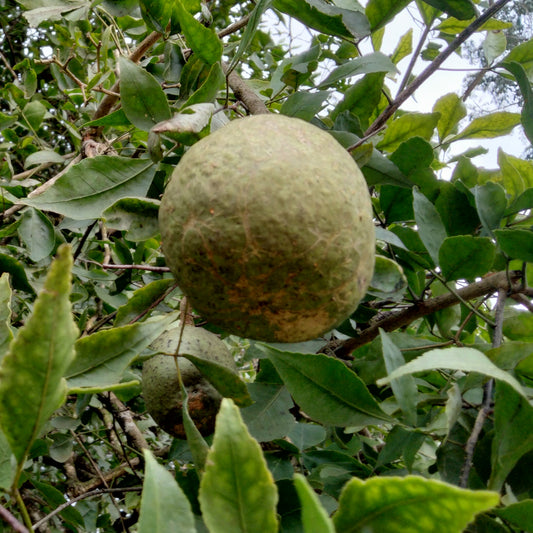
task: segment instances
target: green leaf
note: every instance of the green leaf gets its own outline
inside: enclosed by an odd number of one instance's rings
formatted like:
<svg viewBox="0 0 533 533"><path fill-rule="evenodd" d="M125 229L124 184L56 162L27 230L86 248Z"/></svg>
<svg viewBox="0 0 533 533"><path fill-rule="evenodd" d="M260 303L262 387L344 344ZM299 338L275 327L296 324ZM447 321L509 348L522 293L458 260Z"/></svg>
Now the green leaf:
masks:
<svg viewBox="0 0 533 533"><path fill-rule="evenodd" d="M284 386L258 382L248 384L248 388L251 397L254 403L251 405L241 410L242 417L247 426L250 433L258 442L266 442L286 437L296 422L290 411L294 406L289 393Z"/></svg>
<svg viewBox="0 0 533 533"><path fill-rule="evenodd" d="M486 60L488 65L492 65L495 59L497 58L506 51L507 41L505 33L501 30L497 31L492 31L487 33L483 42L482 46L484 54Z"/></svg>
<svg viewBox="0 0 533 533"><path fill-rule="evenodd" d="M395 370L386 377L376 381L379 386L390 383L392 379L396 379L404 375L433 370L439 368L455 370L459 370L465 372L476 372L504 382L509 385L522 396L526 397L525 393L520 384L511 374L500 369L493 363L481 352L472 348L454 348L436 349L431 350L400 367Z"/></svg>
<svg viewBox="0 0 533 533"><path fill-rule="evenodd" d="M453 17L448 17L441 23L434 28L444 33L450 35L458 34L471 25L475 18L467 20L459 20ZM499 20L493 17L484 23L481 27L477 28L476 32L508 29L512 27L512 23Z"/></svg>
<svg viewBox="0 0 533 533"><path fill-rule="evenodd" d="M363 481L354 477L344 488L339 501L339 508L334 517L334 522L337 533L362 533L366 531L378 531L382 533L400 533L426 531L437 533L460 533L476 515L499 504L499 495L495 492L466 490L435 480L426 479L416 476L400 477L376 477Z"/></svg>
<svg viewBox="0 0 533 533"><path fill-rule="evenodd" d="M122 326L127 324L136 319L148 310L175 285L175 280L171 278L166 279L156 280L147 284L134 292L128 303L119 308L114 322L114 326Z"/></svg>
<svg viewBox="0 0 533 533"><path fill-rule="evenodd" d="M493 182L487 182L486 184L475 187L474 193L477 211L485 230L491 234L493 230L499 227L507 206L507 200L505 191L501 185Z"/></svg>
<svg viewBox="0 0 533 533"><path fill-rule="evenodd" d="M322 505L317 495L303 475L298 473L294 475L293 481L302 507L301 511L302 515L303 533L335 533L335 529L333 523L328 514Z"/></svg>
<svg viewBox="0 0 533 533"><path fill-rule="evenodd" d="M32 314L11 344L8 354L3 358L0 370L0 424L15 456L19 465L23 463L33 442L53 412L62 405L66 398L67 387L63 375L74 357L74 344L78 331L72 318L70 301L72 256L69 247L64 245L59 248L57 258L52 262L42 290L38 296L33 308Z"/></svg>
<svg viewBox="0 0 533 533"><path fill-rule="evenodd" d="M29 284L24 266L22 263L10 255L2 254L0 252L0 273L8 273L11 278L11 282L13 289L23 291L31 294L35 293L33 287Z"/></svg>
<svg viewBox="0 0 533 533"><path fill-rule="evenodd" d="M171 117L171 113L166 96L157 80L149 73L144 69L126 58L119 57L121 103L125 114L132 124L138 128L145 131L149 131L154 125Z"/></svg>
<svg viewBox="0 0 533 533"><path fill-rule="evenodd" d="M512 340L521 341L533 341L533 314L525 310L509 308L505 311L503 323L503 332L505 336Z"/></svg>
<svg viewBox="0 0 533 533"><path fill-rule="evenodd" d="M166 533L173 531L184 533L196 533L194 518L189 501L170 472L160 465L149 450L144 450L145 471L138 526L138 533Z"/></svg>
<svg viewBox="0 0 533 533"><path fill-rule="evenodd" d="M49 484L38 481L35 479L31 479L31 483L39 492L47 503L53 509L55 509L61 505L65 504L67 500L61 491ZM74 526L80 527L84 527L84 519L78 510L72 506L67 506L59 513L63 520L67 523Z"/></svg>
<svg viewBox="0 0 533 533"><path fill-rule="evenodd" d="M93 158L87 158L72 167L47 190L42 194L31 199L20 200L25 204L64 215L77 220L91 219L98 218L105 209L124 197L145 197L155 173L155 166L150 160L142 159L134 159L117 156L97 156Z"/></svg>
<svg viewBox="0 0 533 533"><path fill-rule="evenodd" d="M529 76L533 68L533 38L512 48L509 53L505 58L505 64L512 62L516 62L520 64L524 69Z"/></svg>
<svg viewBox="0 0 533 533"><path fill-rule="evenodd" d="M448 93L437 100L434 105L432 111L440 114L437 125L437 130L439 135L439 139L442 141L449 135L456 133L458 124L467 114L465 105L461 98L455 93Z"/></svg>
<svg viewBox="0 0 533 533"><path fill-rule="evenodd" d="M389 57L380 52L375 52L351 60L334 69L324 81L320 83L319 88L324 88L332 86L338 82L357 75L382 72L386 73L397 71L396 67Z"/></svg>
<svg viewBox="0 0 533 533"><path fill-rule="evenodd" d="M323 0L273 0L273 7L297 19L305 25L327 35L334 35L348 39L361 38L369 35L370 30L368 21L364 14L357 10L349 10L340 8L328 3Z"/></svg>
<svg viewBox="0 0 533 533"><path fill-rule="evenodd" d="M309 122L324 106L324 101L329 97L330 92L326 91L308 92L301 92L299 91L292 94L287 98L281 107L280 112L281 114L302 119Z"/></svg>
<svg viewBox="0 0 533 533"><path fill-rule="evenodd" d="M285 352L266 345L259 345L272 362L296 402L309 417L323 424L342 427L351 426L361 426L371 424L377 424L392 420L381 409L364 384L355 373L350 370L339 360L320 354L308 354ZM343 386L339 387L340 382Z"/></svg>
<svg viewBox="0 0 533 533"><path fill-rule="evenodd" d="M494 509L492 512L506 521L519 528L526 531L533 530L533 499L528 499L506 506L506 507Z"/></svg>
<svg viewBox="0 0 533 533"><path fill-rule="evenodd" d="M18 228L18 232L28 251L28 255L32 261L37 262L49 256L53 251L55 244L55 235L53 226L49 219L41 212L32 208L25 210L20 219L20 224Z"/></svg>
<svg viewBox="0 0 533 533"><path fill-rule="evenodd" d="M520 122L521 117L518 113L502 112L497 112L476 118L469 123L462 131L447 141L452 142L462 139L487 138L495 138L509 134Z"/></svg>
<svg viewBox="0 0 533 533"><path fill-rule="evenodd" d="M529 161L524 160L514 156L507 154L500 148L498 151L498 162L501 172L503 180L503 185L509 196L513 199L519 196L529 187L533 187L533 164Z"/></svg>
<svg viewBox="0 0 533 533"><path fill-rule="evenodd" d="M376 255L375 265L373 277L368 292L383 299L396 299L401 298L407 287L408 283L402 268L398 263L384 256ZM400 243L402 248L404 247L400 240L395 235L391 233Z"/></svg>
<svg viewBox="0 0 533 533"><path fill-rule="evenodd" d="M214 100L222 86L224 85L226 78L221 66L220 63L215 63L208 68L208 73L206 78L192 95L188 99L184 107L189 107L196 104L211 102Z"/></svg>
<svg viewBox="0 0 533 533"><path fill-rule="evenodd" d="M488 487L494 490L501 490L507 476L520 458L533 449L533 408L526 398L518 394L507 383L496 383L494 422L494 437L492 441L491 461L492 469Z"/></svg>
<svg viewBox="0 0 533 533"><path fill-rule="evenodd" d="M222 56L223 46L219 38L213 29L207 27L193 17L193 15L183 6L183 0L174 0L174 9L179 20L181 30L185 37L187 43L193 52L204 62L208 65L212 65L220 60Z"/></svg>
<svg viewBox="0 0 533 533"><path fill-rule="evenodd" d="M243 54L248 48L252 42L256 33L258 26L265 11L269 9L273 0L258 0L251 14L240 41L237 49L233 57L229 66L229 71L232 71L238 63Z"/></svg>
<svg viewBox="0 0 533 533"><path fill-rule="evenodd" d="M136 356L160 335L177 316L173 313L169 315L159 315L151 319L133 324L100 331L81 338L75 343L76 355L65 374L69 388L82 388L103 387L119 383L125 370Z"/></svg>
<svg viewBox="0 0 533 533"><path fill-rule="evenodd" d="M439 263L444 277L447 281L462 279L472 280L485 274L490 270L493 264L495 256L495 247L490 238L474 237L469 234L445 238L439 250Z"/></svg>
<svg viewBox="0 0 533 533"><path fill-rule="evenodd" d="M533 262L533 231L519 228L515 228L511 229L507 229L495 230L494 233L497 239L499 245L503 252L513 258L528 262Z"/></svg>
<svg viewBox="0 0 533 533"><path fill-rule="evenodd" d="M412 48L413 30L411 27L406 33L402 35L398 44L391 57L391 61L396 65L403 59L411 54L413 50Z"/></svg>
<svg viewBox="0 0 533 533"><path fill-rule="evenodd" d="M390 382L394 395L404 415L406 423L416 427L417 419L417 413L416 409L418 401L418 390L413 376L409 375L405 375ZM405 364L405 360L399 348L393 342L390 337L384 330L380 328L380 334L382 345L384 359L387 372L390 373Z"/></svg>
<svg viewBox="0 0 533 533"><path fill-rule="evenodd" d="M160 201L147 198L133 198L129 197L120 199L102 213L102 217L108 228L126 231L125 237L129 240L135 242L147 240L159 234L158 215Z"/></svg>
<svg viewBox="0 0 533 533"><path fill-rule="evenodd" d="M9 444L0 426L0 489L3 489L7 491L12 487L16 472L16 461Z"/></svg>
<svg viewBox="0 0 533 533"><path fill-rule="evenodd" d="M371 30L373 32L383 27L391 20L410 3L410 0L369 0L366 6L365 11L369 21Z"/></svg>
<svg viewBox="0 0 533 533"><path fill-rule="evenodd" d="M22 115L27 123L31 131L37 131L41 125L44 118L46 114L46 108L39 100L35 100L26 104L26 105L22 111Z"/></svg>
<svg viewBox="0 0 533 533"><path fill-rule="evenodd" d="M13 338L13 332L10 327L11 317L11 301L12 291L9 282L9 276L7 273L3 273L0 277L0 365L4 356L7 352L9 345Z"/></svg>
<svg viewBox="0 0 533 533"><path fill-rule="evenodd" d="M440 113L408 113L389 123L382 140L378 143L377 147L381 150L392 152L398 148L400 144L416 136L421 137L426 140L430 140L439 121L440 117Z"/></svg>
<svg viewBox="0 0 533 533"><path fill-rule="evenodd" d="M460 20L468 20L477 16L477 12L472 0L422 0L427 4L440 10Z"/></svg>
<svg viewBox="0 0 533 533"><path fill-rule="evenodd" d="M415 187L413 190L413 206L416 224L417 224L420 238L422 241L434 263L438 265L439 257L439 250L447 236L445 229L439 214L434 205Z"/></svg>
<svg viewBox="0 0 533 533"><path fill-rule="evenodd" d="M217 418L213 444L209 453L200 487L199 499L205 524L211 533L258 533L274 533L278 531L276 508L278 498L276 486L268 469L259 444L250 436L237 408L231 400L223 399Z"/></svg>

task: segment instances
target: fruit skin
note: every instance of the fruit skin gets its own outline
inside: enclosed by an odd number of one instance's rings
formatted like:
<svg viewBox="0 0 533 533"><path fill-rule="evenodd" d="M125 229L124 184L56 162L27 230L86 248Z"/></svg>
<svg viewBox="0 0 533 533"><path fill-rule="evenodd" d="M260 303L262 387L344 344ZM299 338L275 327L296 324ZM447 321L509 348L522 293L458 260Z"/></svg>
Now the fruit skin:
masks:
<svg viewBox="0 0 533 533"><path fill-rule="evenodd" d="M366 291L373 275L375 241L370 198L364 177L348 152L328 133L300 119L271 114L235 120L196 143L184 155L175 169L162 199L159 217L163 251L168 265L195 309L206 319L230 333L267 342L297 342L315 338L337 326L353 312Z"/></svg>
<svg viewBox="0 0 533 533"><path fill-rule="evenodd" d="M182 415L182 396L179 385L174 357L162 354L172 354L176 351L179 339L181 326L179 324L164 333L152 343L151 348L162 353L156 355L144 362L142 374L142 390L147 410L159 426L170 435L182 439L186 438ZM189 360L179 356L178 362L183 383L187 390L189 412L195 424L203 435L209 435L214 431L215 419L222 397L217 391ZM236 371L234 359L225 344L215 335L203 329L189 325L185 325L179 352L192 355L218 363Z"/></svg>

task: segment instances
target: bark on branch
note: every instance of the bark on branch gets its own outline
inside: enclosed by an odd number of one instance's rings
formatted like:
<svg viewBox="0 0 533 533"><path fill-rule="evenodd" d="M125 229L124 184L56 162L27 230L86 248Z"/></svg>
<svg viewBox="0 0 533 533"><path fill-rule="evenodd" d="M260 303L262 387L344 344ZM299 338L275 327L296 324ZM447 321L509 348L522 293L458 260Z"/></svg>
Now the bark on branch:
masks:
<svg viewBox="0 0 533 533"><path fill-rule="evenodd" d="M348 339L334 350L335 356L342 359L352 359L351 353L356 349L368 343L378 336L380 328L388 332L393 331L410 324L418 319L457 304L462 300L467 301L480 297L492 294L502 289L510 293L519 293L525 290L522 283L522 271L502 271L489 276L481 280L456 291L456 294L448 293L416 303L410 307L397 312L392 312L384 317L371 321L369 326L361 332L359 336Z"/></svg>

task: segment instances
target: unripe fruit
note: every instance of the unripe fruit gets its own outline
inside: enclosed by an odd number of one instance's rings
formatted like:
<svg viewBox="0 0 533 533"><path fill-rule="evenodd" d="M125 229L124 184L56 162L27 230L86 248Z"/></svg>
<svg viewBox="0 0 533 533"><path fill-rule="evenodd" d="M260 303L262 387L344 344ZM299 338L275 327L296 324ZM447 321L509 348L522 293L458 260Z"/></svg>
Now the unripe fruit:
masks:
<svg viewBox="0 0 533 533"><path fill-rule="evenodd" d="M328 133L302 120L271 114L235 120L196 143L182 157L162 198L159 218L164 256L181 289L201 316L230 333L268 342L296 342L315 338L337 326L353 312L364 295L372 278L374 263L374 230L370 198L364 177L348 152Z"/></svg>
<svg viewBox="0 0 533 533"><path fill-rule="evenodd" d="M183 399L178 380L175 358L166 354L174 354L177 348L180 334L181 326L179 325L165 332L152 343L151 348L161 353L144 362L142 376L142 390L147 410L158 425L169 434L182 439L186 438L182 414ZM222 397L218 392L189 360L179 356L178 361L182 382L187 390L189 413L195 424L203 435L210 435L214 430L215 419ZM183 332L179 353L192 355L218 363L236 371L234 359L225 344L214 334L191 325L185 325Z"/></svg>

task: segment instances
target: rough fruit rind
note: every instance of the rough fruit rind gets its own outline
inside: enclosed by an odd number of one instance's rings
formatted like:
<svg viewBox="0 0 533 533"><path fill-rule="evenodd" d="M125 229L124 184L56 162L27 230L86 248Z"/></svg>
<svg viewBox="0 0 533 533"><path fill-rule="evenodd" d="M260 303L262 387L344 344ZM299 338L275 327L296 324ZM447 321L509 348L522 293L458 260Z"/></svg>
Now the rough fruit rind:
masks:
<svg viewBox="0 0 533 533"><path fill-rule="evenodd" d="M182 439L186 438L182 414L182 396L178 380L174 357L162 354L172 354L176 351L180 334L181 325L177 325L166 331L152 343L151 348L162 353L144 361L142 375L142 390L147 410L158 425L165 431L175 437ZM222 397L218 392L188 359L178 358L182 380L188 394L189 413L195 424L203 435L210 435L214 430L215 419ZM236 371L234 359L225 344L214 334L191 325L185 325L179 351L218 363Z"/></svg>
<svg viewBox="0 0 533 533"><path fill-rule="evenodd" d="M207 320L233 334L269 342L296 342L315 338L335 327L352 313L368 288L374 268L374 231L370 198L364 177L350 155L330 134L302 120L271 114L235 120L193 145L181 159L162 198L159 218L164 256L181 289L188 297L194 308Z"/></svg>

